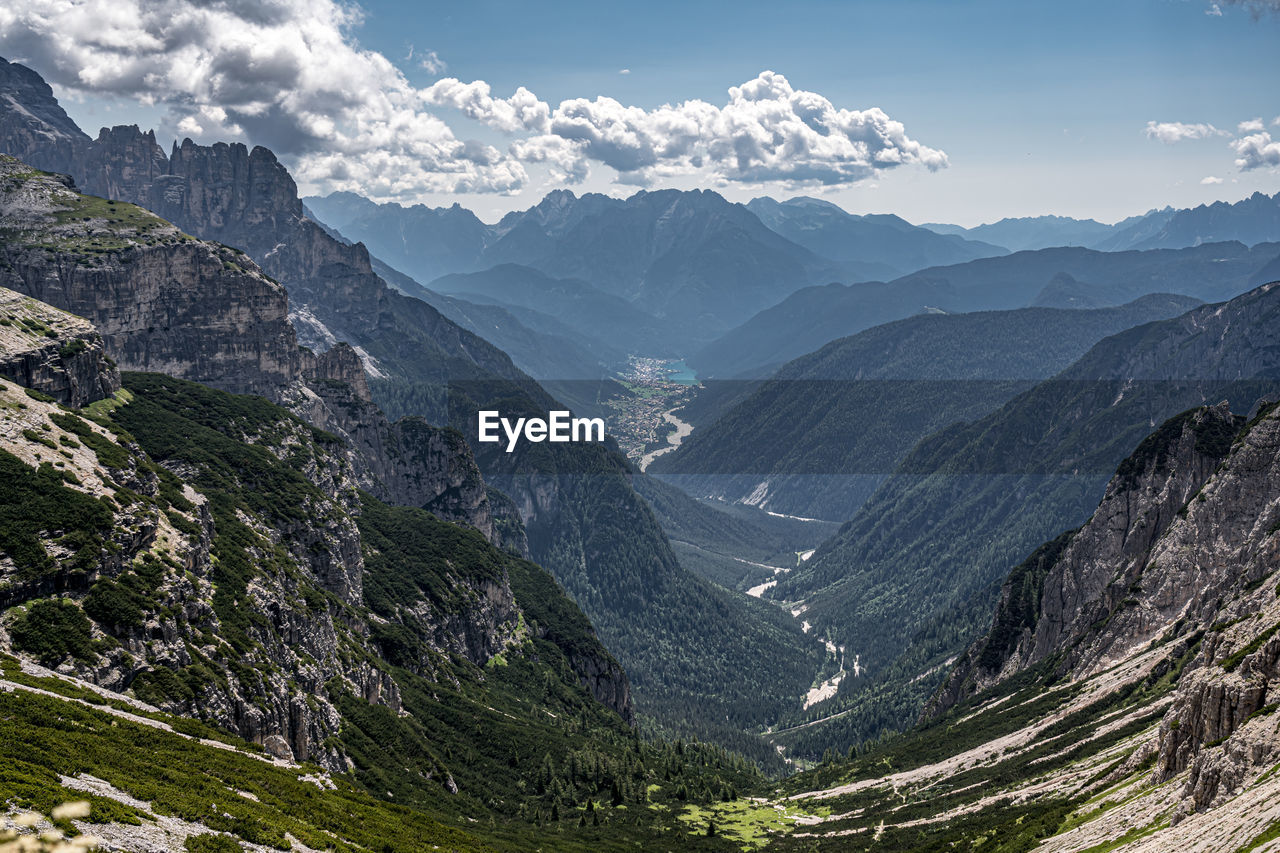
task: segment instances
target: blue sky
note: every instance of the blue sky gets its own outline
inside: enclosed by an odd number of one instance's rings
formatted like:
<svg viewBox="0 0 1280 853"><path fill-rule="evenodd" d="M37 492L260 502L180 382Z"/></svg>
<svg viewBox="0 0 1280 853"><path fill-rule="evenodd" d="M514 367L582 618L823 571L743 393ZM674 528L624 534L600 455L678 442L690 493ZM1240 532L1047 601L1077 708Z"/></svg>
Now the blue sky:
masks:
<svg viewBox="0 0 1280 853"><path fill-rule="evenodd" d="M609 153L577 153L578 168L591 174L571 188L629 195L640 186L712 186L729 197L820 195L856 212L896 212L913 221L981 222L1011 216L1051 213L1111 221L1163 205L1183 206L1280 190L1280 174L1270 159L1243 171L1232 144L1253 133L1280 140L1280 16L1268 7L1183 0L1127 0L1062 4L1015 2L761 2L537 3L488 0L458 4L363 0L361 21L346 21L341 36L353 50L384 56L410 87L423 91L442 78L487 82L493 98L505 99L522 86L552 111L565 99L605 97L647 111L696 99L723 108L728 91L771 69L795 89L816 93L840 111L879 109L904 126L906 142L886 143L904 164L850 172L821 186L781 180L787 173L778 161L756 170L691 168L688 156L627 177L621 185ZM217 104L188 120L184 130L204 142L220 133L270 143L299 174L306 190L367 184L374 195L443 204L459 201L488 219L533 202L570 172L531 155L512 159L510 145L534 132L467 117L440 98L426 110L447 125L453 149L471 139L475 176L449 184L427 179L392 190L384 172L350 172L315 128L314 105L305 108L307 133L290 136L253 117L216 125ZM181 89L149 106L138 104L138 87L82 80L93 57L69 63L65 44L44 57L0 18L0 48L49 75L73 116L91 131L103 122L138 121L175 134L192 95ZM1149 121L1211 126L1177 142L1164 142L1146 132ZM436 169L420 146L386 159L386 169ZM369 140L337 146L349 162L372 160ZM329 0L272 0L284 6ZM1262 129L1237 125L1262 118ZM38 6L74 0L29 0ZM905 146L925 146L918 157Z"/></svg>

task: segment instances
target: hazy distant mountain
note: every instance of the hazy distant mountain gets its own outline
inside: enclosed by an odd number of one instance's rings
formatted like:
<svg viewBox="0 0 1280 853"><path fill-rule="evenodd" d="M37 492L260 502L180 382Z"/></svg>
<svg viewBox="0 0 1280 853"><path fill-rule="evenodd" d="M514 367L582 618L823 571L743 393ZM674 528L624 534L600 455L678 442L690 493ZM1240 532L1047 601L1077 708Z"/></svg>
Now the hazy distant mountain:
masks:
<svg viewBox="0 0 1280 853"><path fill-rule="evenodd" d="M581 279L552 277L530 267L513 264L503 264L482 272L444 276L430 283L431 289L440 293L459 295L472 302L487 302L514 309L532 310L553 318L574 331L581 340L611 348L623 361L628 353L642 352L654 356L677 355L678 341L659 320L624 298L606 292Z"/></svg>
<svg viewBox="0 0 1280 853"><path fill-rule="evenodd" d="M1095 221L1053 216L1006 219L972 228L931 222L922 226L938 233L997 243L1014 251L1062 246L1081 246L1106 251L1161 248L1180 248L1215 242L1238 241L1250 246L1258 243L1280 241L1280 192L1271 197L1255 191L1250 197L1234 203L1220 201L1190 209L1162 208L1107 225Z"/></svg>
<svg viewBox="0 0 1280 853"><path fill-rule="evenodd" d="M1090 246L1113 233L1112 227L1091 219L1082 220L1069 217L1051 216L1008 218L970 228L942 223L925 223L921 227L943 234L963 237L970 240L984 241L1006 247L1012 251L1030 250L1061 246Z"/></svg>
<svg viewBox="0 0 1280 853"><path fill-rule="evenodd" d="M1008 254L1003 247L938 233L916 226L892 214L856 216L829 202L807 197L797 197L781 203L765 196L748 202L747 208L758 216L765 225L798 244L818 254L835 260L882 264L886 268L875 277L889 278L927 267L958 263L978 258Z"/></svg>
<svg viewBox="0 0 1280 853"><path fill-rule="evenodd" d="M1174 212L1154 229L1154 223L1143 221L1119 231L1104 244L1097 247L1110 250L1126 248L1142 249L1155 248L1173 248L1211 242L1234 240L1250 245L1265 242L1280 241L1280 192L1271 197L1256 191L1252 196L1235 203L1219 202Z"/></svg>
<svg viewBox="0 0 1280 853"><path fill-rule="evenodd" d="M552 318L547 318L556 327L539 329L531 328L509 310L499 305L471 302L459 297L439 293L427 288L374 257L373 270L399 291L428 303L447 318L498 347L508 354L519 368L538 380L557 379L597 379L608 375L609 371L598 354L583 346L576 331ZM622 357L615 351L610 354L614 358Z"/></svg>
<svg viewBox="0 0 1280 853"><path fill-rule="evenodd" d="M836 341L791 362L709 426L697 429L674 453L656 459L649 472L680 475L679 483L695 494L746 503L784 514L833 520L849 517L921 437L956 422L976 420L1035 382L1063 369L1103 337L1142 323L1174 317L1201 303L1192 297L1153 294L1121 307L1086 310L1036 308L949 315L922 315L882 325Z"/></svg>
<svg viewBox="0 0 1280 853"><path fill-rule="evenodd" d="M1249 248L1235 241L1174 250L1104 252L1072 247L1029 251L921 271L890 282L804 288L713 342L690 359L702 377L766 376L771 368L833 340L879 324L926 311L954 312L1016 308L1035 304L1056 307L1098 307L1123 304L1147 293L1176 293L1207 301L1226 300L1265 280L1264 272L1280 253L1280 244L1266 243Z"/></svg>
<svg viewBox="0 0 1280 853"><path fill-rule="evenodd" d="M488 261L520 263L559 278L579 278L626 300L683 332L687 338L707 340L803 286L826 280L853 280L867 272L829 261L768 229L752 212L710 191L642 191L623 201L593 194L577 198L565 190L552 193L535 208L506 216L496 228L501 234L486 251Z"/></svg>
<svg viewBox="0 0 1280 853"><path fill-rule="evenodd" d="M326 223L419 281L428 282L448 273L474 272L509 263L531 268L556 279L580 279L653 315L683 340L705 342L802 286L829 280L855 281L895 274L897 269L878 262L831 261L767 228L750 210L711 191L642 191L624 200L593 193L577 196L569 190L555 190L527 210L510 212L496 225L486 225L462 207L436 209L374 203L346 192L307 200L310 209ZM544 299L537 307L556 315Z"/></svg>
<svg viewBox="0 0 1280 853"><path fill-rule="evenodd" d="M483 268L482 254L489 237L489 228L470 211L456 204L448 208L429 208L421 204L405 207L395 203L377 204L359 195L348 192L337 192L324 197L309 197L304 200L308 208L325 224L339 231L353 241L363 242L371 253L420 282L428 282L440 275Z"/></svg>

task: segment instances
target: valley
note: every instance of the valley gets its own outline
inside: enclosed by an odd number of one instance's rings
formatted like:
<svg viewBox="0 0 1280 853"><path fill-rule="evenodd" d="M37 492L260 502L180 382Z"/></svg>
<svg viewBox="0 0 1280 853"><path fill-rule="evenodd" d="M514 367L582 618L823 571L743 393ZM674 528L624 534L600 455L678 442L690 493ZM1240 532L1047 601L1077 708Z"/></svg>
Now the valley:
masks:
<svg viewBox="0 0 1280 853"><path fill-rule="evenodd" d="M354 73L311 78L308 105L261 90L236 108L188 112L168 145L183 104L129 89L116 104L174 109L156 131L125 123L86 133L82 97L107 73L67 75L73 50L12 52L21 14L1 17L0 140L0 848L203 853L465 850L1261 851L1280 843L1280 209L1268 122L1148 123L1148 143L1231 145L1240 197L1191 205L1183 188L1142 213L1098 219L1039 213L951 225L945 193L927 224L861 207L951 163L878 107L853 112L766 70L716 103L698 98L649 109L601 95L550 105L522 86L509 99L449 76L434 50L407 74L377 50L352 47L364 8L311 22ZM276 64L222 60L196 74L144 74L147 87L202 75L229 93L234 72L288 74L291 40ZM243 34L291 12L230 6L212 11ZM648 86L652 70L629 58L617 88ZM334 92L377 78L396 84L367 100ZM462 114L483 138L456 139L442 111ZM1215 176L1192 184L1203 197L1235 186ZM344 149L318 154L340 124Z"/></svg>

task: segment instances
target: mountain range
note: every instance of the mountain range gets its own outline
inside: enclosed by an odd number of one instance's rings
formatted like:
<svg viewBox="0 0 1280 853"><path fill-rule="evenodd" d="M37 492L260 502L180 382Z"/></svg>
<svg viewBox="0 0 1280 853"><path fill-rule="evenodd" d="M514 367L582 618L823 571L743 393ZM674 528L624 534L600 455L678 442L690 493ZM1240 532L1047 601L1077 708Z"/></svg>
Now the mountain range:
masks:
<svg viewBox="0 0 1280 853"><path fill-rule="evenodd" d="M909 661L908 670L924 673L954 656L975 627L968 619L985 612L996 592L993 585L1037 545L1086 520L1117 465L1151 428L1186 408L1227 400L1233 411L1248 412L1260 398L1280 393L1270 325L1279 307L1280 290L1267 284L1224 304L1204 306L1172 319L1144 324L1103 339L1063 372L1014 397L984 418L943 428L920 442L850 520L801 567L786 575L766 594L787 602L803 602L805 619L844 638L862 638L857 647L868 676ZM836 726L877 728L885 709L863 709L834 721ZM858 705L858 690L876 693L875 679L852 689L851 704ZM918 693L894 713L909 713L924 697Z"/></svg>
<svg viewBox="0 0 1280 853"><path fill-rule="evenodd" d="M941 234L994 243L1014 251L1030 250L1062 246L1078 246L1106 251L1165 248L1183 248L1203 243L1237 241L1251 246L1260 242L1274 241L1280 214L1280 194L1270 196L1257 192L1235 203L1222 201L1176 210L1170 207L1154 210L1107 225L1091 219L1082 220L1058 216L1011 218L970 228L931 222L922 226Z"/></svg>
<svg viewBox="0 0 1280 853"><path fill-rule="evenodd" d="M32 69L0 59L0 802L0 845L225 853L249 850L921 850L1269 849L1280 836L1280 753L1270 683L1280 677L1280 478L1280 230L1275 197L1150 213L1113 226L1049 217L985 225L1009 247L803 198L734 204L712 191L655 190L623 198L558 191L490 226L464 209L377 204L351 192L302 201L290 172L267 148L182 141L167 149L134 125L83 134ZM492 445L475 435L479 410L533 419L563 408L606 416L621 441Z"/></svg>
<svg viewBox="0 0 1280 853"><path fill-rule="evenodd" d="M60 111L48 86L20 65L5 64L1 81L6 98L34 106L8 112L0 147L31 157L37 167L72 170L77 185L100 192L102 200L129 196L168 216L185 232L243 248L244 265L255 261L285 288L276 291L277 312L286 310L298 342L317 352L346 342L368 377L368 400L353 401L319 368L313 394L341 396L326 409L358 416L343 426L357 444L413 472L417 451L368 428L368 419L406 418L452 428L450 450L479 468L466 492L497 515L492 528L528 541L527 554L551 571L576 599L632 676L637 707L658 725L698 735L713 732L761 755L765 748L742 729L761 724L798 699L821 662L824 648L776 610L710 586L681 567L657 522L629 484L630 466L613 445L530 445L509 455L477 442L473 426L480 408L540 416L563 406L514 366L506 354L445 318L424 301L401 294L376 276L363 245L344 243L304 216L293 180L268 149L234 145L199 146L187 140L166 156L150 134L129 126L104 130L95 141L39 118ZM210 316L237 316L220 293L200 289L184 275L174 278L199 294ZM131 316L127 289L120 289L119 315L104 305L97 321L108 326ZM688 666L672 671L666 664L671 648L680 648ZM163 333L170 325L137 326L146 335ZM331 429L339 419L314 416L320 428ZM342 378L350 381L353 364L345 363ZM313 417L302 402L298 412Z"/></svg>
<svg viewBox="0 0 1280 853"><path fill-rule="evenodd" d="M878 326L828 344L789 363L711 423L698 429L674 452L656 460L648 472L673 477L692 493L734 503L746 503L783 514L839 521L850 517L921 439L954 423L977 420L1020 392L1067 367L1097 341L1124 329L1181 314L1200 303L1193 298L1154 294L1117 308L1081 310L1026 308L1007 311L920 315Z"/></svg>
<svg viewBox="0 0 1280 853"><path fill-rule="evenodd" d="M1180 249L1110 252L1068 247L1028 251L919 271L887 283L833 284L802 289L702 349L688 360L707 378L764 378L780 365L831 341L886 322L925 312L972 312L1026 307L1093 308L1121 305L1146 294L1165 292L1213 302L1228 299L1277 275L1280 243L1266 242L1249 247L1234 241Z"/></svg>

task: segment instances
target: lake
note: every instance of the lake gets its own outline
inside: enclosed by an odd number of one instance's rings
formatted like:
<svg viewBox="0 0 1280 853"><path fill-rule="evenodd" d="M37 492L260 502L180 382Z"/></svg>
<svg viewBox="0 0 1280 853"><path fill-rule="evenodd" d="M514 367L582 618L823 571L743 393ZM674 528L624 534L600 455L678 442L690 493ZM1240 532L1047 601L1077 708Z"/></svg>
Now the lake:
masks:
<svg viewBox="0 0 1280 853"><path fill-rule="evenodd" d="M667 372L666 381L686 385L696 385L698 381L695 371L687 365L684 360L666 362L665 369Z"/></svg>

